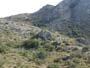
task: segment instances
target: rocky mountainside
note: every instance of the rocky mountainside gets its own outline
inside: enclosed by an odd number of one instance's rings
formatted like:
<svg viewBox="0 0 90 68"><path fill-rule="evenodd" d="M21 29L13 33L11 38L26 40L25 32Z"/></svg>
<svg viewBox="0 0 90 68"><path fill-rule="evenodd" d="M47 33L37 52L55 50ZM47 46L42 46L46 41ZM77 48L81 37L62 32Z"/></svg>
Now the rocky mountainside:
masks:
<svg viewBox="0 0 90 68"><path fill-rule="evenodd" d="M33 25L41 27L43 26L47 26L47 27L52 29L57 30L62 33L66 35L68 35L72 37L83 37L89 39L90 39L90 21L89 23L90 19L90 6L89 8L90 4L90 1L88 0L63 0L63 1L59 3L59 4L55 6L51 5L47 5L42 8L38 11L34 13L30 14L23 14L7 17L6 18L6 19L14 21L20 21L31 22Z"/></svg>
<svg viewBox="0 0 90 68"><path fill-rule="evenodd" d="M71 38L62 34L61 34L57 31L48 30L47 28L45 29L34 26L29 22L25 21L21 21L23 20L21 19L17 22L15 21L17 21L16 17L13 17L14 21L13 20L1 19L0 20L0 68L70 68L74 67L79 68L90 68L90 60L89 62L90 56L90 50L89 52L90 46L90 41L83 38ZM23 18L23 16L21 15L22 17L20 18Z"/></svg>
<svg viewBox="0 0 90 68"><path fill-rule="evenodd" d="M55 6L51 5L47 5L43 7L38 11L34 13L28 14L30 13L27 13L16 15L11 16L3 18L0 18L0 68L90 68L90 17L89 19L90 13L90 1L88 0L64 0Z"/></svg>

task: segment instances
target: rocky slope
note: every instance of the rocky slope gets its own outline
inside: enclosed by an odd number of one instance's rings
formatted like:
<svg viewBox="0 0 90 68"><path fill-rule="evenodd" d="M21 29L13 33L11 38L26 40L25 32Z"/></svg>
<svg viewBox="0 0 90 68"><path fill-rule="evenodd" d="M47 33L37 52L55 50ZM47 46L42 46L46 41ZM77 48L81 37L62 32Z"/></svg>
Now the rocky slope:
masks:
<svg viewBox="0 0 90 68"><path fill-rule="evenodd" d="M38 11L34 13L30 14L26 13L12 16L0 19L0 68L90 68L90 40L87 39L90 39L90 30L89 13L89 9L90 1L88 0L63 0L62 2L55 6L51 5L47 5L42 8ZM74 37L76 38L73 38Z"/></svg>
<svg viewBox="0 0 90 68"><path fill-rule="evenodd" d="M62 33L66 35L68 35L74 37L83 37L89 39L90 39L90 22L89 24L90 18L90 9L89 4L90 6L90 1L88 0L63 0L63 1L59 3L59 4L55 6L51 5L47 5L42 8L38 11L34 13L30 14L23 14L7 17L6 18L7 20L18 21L20 21L31 22L33 25L41 27L43 26L47 26L48 24L48 28L54 29L57 30Z"/></svg>

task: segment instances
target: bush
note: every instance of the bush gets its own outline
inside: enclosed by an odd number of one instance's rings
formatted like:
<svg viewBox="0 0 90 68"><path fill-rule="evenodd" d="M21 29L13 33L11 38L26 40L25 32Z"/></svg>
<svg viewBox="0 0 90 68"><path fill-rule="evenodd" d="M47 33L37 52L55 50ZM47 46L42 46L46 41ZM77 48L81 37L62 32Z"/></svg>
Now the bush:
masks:
<svg viewBox="0 0 90 68"><path fill-rule="evenodd" d="M81 52L77 51L72 53L71 52L71 57L75 58L73 57L82 58L83 58L83 56Z"/></svg>
<svg viewBox="0 0 90 68"><path fill-rule="evenodd" d="M72 63L69 65L69 68L76 68L76 64Z"/></svg>
<svg viewBox="0 0 90 68"><path fill-rule="evenodd" d="M46 52L42 51L40 51L36 53L36 58L43 59L45 59L47 56Z"/></svg>
<svg viewBox="0 0 90 68"><path fill-rule="evenodd" d="M82 50L82 52L88 52L89 51L89 47L83 47Z"/></svg>
<svg viewBox="0 0 90 68"><path fill-rule="evenodd" d="M23 56L29 60L27 61L32 61L33 59L33 52L29 50L24 50L24 49L18 53L22 56Z"/></svg>
<svg viewBox="0 0 90 68"><path fill-rule="evenodd" d="M39 59L38 59L34 62L38 65L40 65L45 63L43 60Z"/></svg>
<svg viewBox="0 0 90 68"><path fill-rule="evenodd" d="M34 48L37 49L39 47L40 43L41 42L37 39L32 39L28 41L25 41L23 45L21 46L24 47L26 49L30 49Z"/></svg>
<svg viewBox="0 0 90 68"><path fill-rule="evenodd" d="M80 59L78 58L73 58L72 61L77 64L81 63L80 62Z"/></svg>
<svg viewBox="0 0 90 68"><path fill-rule="evenodd" d="M9 47L5 45L0 45L0 53L6 53L9 49Z"/></svg>
<svg viewBox="0 0 90 68"><path fill-rule="evenodd" d="M68 68L76 68L77 65L71 61L69 61L67 62Z"/></svg>
<svg viewBox="0 0 90 68"><path fill-rule="evenodd" d="M46 68L60 68L58 64L54 63L47 66L49 67Z"/></svg>
<svg viewBox="0 0 90 68"><path fill-rule="evenodd" d="M43 47L47 50L46 51L52 52L51 51L55 50L55 47L53 45L47 44Z"/></svg>
<svg viewBox="0 0 90 68"><path fill-rule="evenodd" d="M62 63L62 59L60 58L56 58L54 61L54 63Z"/></svg>

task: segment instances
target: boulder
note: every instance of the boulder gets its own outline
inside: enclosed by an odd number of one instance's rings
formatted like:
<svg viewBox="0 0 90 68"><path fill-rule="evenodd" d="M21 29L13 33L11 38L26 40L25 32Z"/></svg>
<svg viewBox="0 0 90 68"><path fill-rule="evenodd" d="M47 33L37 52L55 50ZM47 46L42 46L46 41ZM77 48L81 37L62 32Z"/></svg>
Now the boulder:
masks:
<svg viewBox="0 0 90 68"><path fill-rule="evenodd" d="M88 52L89 50L89 48L87 47L83 47L82 49L82 53Z"/></svg>
<svg viewBox="0 0 90 68"><path fill-rule="evenodd" d="M42 31L40 32L36 35L37 37L42 39L45 40L50 40L51 38L52 37L50 32L46 31Z"/></svg>
<svg viewBox="0 0 90 68"><path fill-rule="evenodd" d="M66 46L66 49L69 50L74 51L78 50L82 50L82 47L74 45L75 46L71 45L73 46Z"/></svg>
<svg viewBox="0 0 90 68"><path fill-rule="evenodd" d="M78 39L75 41L79 41L78 42L86 45L90 45L90 40L82 39Z"/></svg>
<svg viewBox="0 0 90 68"><path fill-rule="evenodd" d="M55 46L55 47L60 46L60 42L56 41L51 44Z"/></svg>
<svg viewBox="0 0 90 68"><path fill-rule="evenodd" d="M61 59L65 61L66 61L71 58L70 54L68 54L64 55L65 56Z"/></svg>

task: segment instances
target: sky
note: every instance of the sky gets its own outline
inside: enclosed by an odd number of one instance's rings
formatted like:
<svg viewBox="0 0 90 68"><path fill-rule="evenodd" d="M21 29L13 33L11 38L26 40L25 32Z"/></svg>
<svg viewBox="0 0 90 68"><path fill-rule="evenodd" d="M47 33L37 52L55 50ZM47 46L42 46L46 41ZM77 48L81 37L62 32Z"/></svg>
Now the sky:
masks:
<svg viewBox="0 0 90 68"><path fill-rule="evenodd" d="M32 13L38 10L42 7L46 5L47 4L55 5L62 1L63 0L0 0L0 17L4 17L17 14L26 13Z"/></svg>

